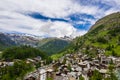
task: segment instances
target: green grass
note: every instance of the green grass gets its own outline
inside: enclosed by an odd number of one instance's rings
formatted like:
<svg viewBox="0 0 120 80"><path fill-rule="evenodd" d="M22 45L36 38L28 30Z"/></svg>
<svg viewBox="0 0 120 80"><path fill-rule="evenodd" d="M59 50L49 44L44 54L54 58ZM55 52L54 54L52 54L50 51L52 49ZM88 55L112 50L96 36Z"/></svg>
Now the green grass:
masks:
<svg viewBox="0 0 120 80"><path fill-rule="evenodd" d="M115 48L114 49L118 56L120 56L120 46L118 46Z"/></svg>
<svg viewBox="0 0 120 80"><path fill-rule="evenodd" d="M61 54L55 54L50 57L54 60L57 60L65 54L63 53L59 53Z"/></svg>

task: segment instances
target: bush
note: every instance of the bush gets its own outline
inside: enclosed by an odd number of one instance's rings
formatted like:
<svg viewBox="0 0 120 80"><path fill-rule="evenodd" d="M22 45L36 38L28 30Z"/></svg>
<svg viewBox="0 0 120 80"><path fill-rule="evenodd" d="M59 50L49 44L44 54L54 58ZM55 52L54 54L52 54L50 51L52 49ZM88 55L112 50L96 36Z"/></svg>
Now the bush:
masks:
<svg viewBox="0 0 120 80"><path fill-rule="evenodd" d="M32 65L30 64L26 64L26 62L22 61L16 61L13 66L8 66L0 68L0 80L16 80L18 78L21 80L23 80L24 75L28 72L32 71L34 69Z"/></svg>
<svg viewBox="0 0 120 80"><path fill-rule="evenodd" d="M114 47L114 45L110 45L105 49L111 51Z"/></svg>
<svg viewBox="0 0 120 80"><path fill-rule="evenodd" d="M95 70L94 71L92 77L90 77L90 80L103 80L103 76L101 75L99 71Z"/></svg>
<svg viewBox="0 0 120 80"><path fill-rule="evenodd" d="M108 34L109 34L114 37L115 36L117 36L120 32L120 28L118 27L117 27L113 29L108 32Z"/></svg>
<svg viewBox="0 0 120 80"><path fill-rule="evenodd" d="M80 75L79 80L85 80L83 76L82 78L82 75Z"/></svg>
<svg viewBox="0 0 120 80"><path fill-rule="evenodd" d="M95 34L99 33L97 32L101 30L104 28L104 25L100 25L98 26L89 33L96 35Z"/></svg>
<svg viewBox="0 0 120 80"><path fill-rule="evenodd" d="M97 42L105 44L106 43L108 43L108 40L103 37L98 37L97 40Z"/></svg>

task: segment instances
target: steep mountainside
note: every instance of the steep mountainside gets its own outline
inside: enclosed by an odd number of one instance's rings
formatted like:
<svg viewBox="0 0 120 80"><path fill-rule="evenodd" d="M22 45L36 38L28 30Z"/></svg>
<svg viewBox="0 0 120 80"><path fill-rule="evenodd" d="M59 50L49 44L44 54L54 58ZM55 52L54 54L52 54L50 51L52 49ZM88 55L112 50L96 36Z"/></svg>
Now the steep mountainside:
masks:
<svg viewBox="0 0 120 80"><path fill-rule="evenodd" d="M0 33L0 50L4 50L6 48L13 46L25 45L29 45L35 47L37 47L37 45L40 39L35 36L24 34L20 33L22 34L14 33Z"/></svg>
<svg viewBox="0 0 120 80"><path fill-rule="evenodd" d="M120 24L120 12L115 13L108 15L100 19L92 26L91 29L89 30L89 32L93 30L97 30L95 28L99 27L100 25L104 25L105 27L104 28L103 27L101 27L101 30L103 30L103 29L107 29L111 27L111 30L113 28L119 27L119 24ZM103 28L103 29L102 29Z"/></svg>
<svg viewBox="0 0 120 80"><path fill-rule="evenodd" d="M118 13L114 13L102 18L103 19L98 20L91 28L88 32L88 33L83 36L79 37L77 37L77 38L73 40L73 45L67 49L63 52L58 54L56 54L52 56L53 58L62 56L63 55L69 53L71 53L75 52L80 51L86 54L88 54L92 57L93 57L97 54L99 53L103 53L107 55L120 56L120 12L116 12Z"/></svg>
<svg viewBox="0 0 120 80"><path fill-rule="evenodd" d="M3 49L11 46L16 45L14 41L13 41L7 36L2 33L0 33L0 50L4 50Z"/></svg>
<svg viewBox="0 0 120 80"><path fill-rule="evenodd" d="M54 54L61 51L62 50L69 45L70 41L69 40L65 40L57 38L47 38L42 40L41 40L38 45L39 48L50 55Z"/></svg>
<svg viewBox="0 0 120 80"><path fill-rule="evenodd" d="M35 45L37 45L40 39L40 38L37 37L37 36L26 34L24 34L20 33L22 34L12 33L3 33L8 37L18 45L29 45L34 47L38 47Z"/></svg>

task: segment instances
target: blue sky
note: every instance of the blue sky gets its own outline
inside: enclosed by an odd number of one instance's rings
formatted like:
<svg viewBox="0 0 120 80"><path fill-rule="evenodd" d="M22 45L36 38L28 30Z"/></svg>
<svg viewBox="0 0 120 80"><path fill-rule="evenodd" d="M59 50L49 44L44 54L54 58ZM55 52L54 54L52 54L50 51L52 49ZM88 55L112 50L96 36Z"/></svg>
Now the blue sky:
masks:
<svg viewBox="0 0 120 80"><path fill-rule="evenodd" d="M112 13L120 11L120 0L0 0L0 31L5 32L19 32L24 33L31 34L44 37L59 37L70 36L74 38L74 37L84 35L97 20L103 17Z"/></svg>

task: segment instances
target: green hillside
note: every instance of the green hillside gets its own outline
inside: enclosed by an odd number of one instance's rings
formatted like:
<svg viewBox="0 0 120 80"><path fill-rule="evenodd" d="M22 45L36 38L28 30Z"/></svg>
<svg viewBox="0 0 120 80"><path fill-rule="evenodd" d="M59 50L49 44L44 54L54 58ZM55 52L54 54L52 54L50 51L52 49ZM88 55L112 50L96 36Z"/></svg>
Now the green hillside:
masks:
<svg viewBox="0 0 120 80"><path fill-rule="evenodd" d="M51 55L57 53L61 51L66 47L69 45L70 41L60 39L56 38L46 38L48 39L44 39L39 42L38 47L49 55Z"/></svg>
<svg viewBox="0 0 120 80"><path fill-rule="evenodd" d="M83 36L79 37L77 37L77 38L73 40L73 44L72 46L61 53L53 55L52 58L60 57L65 54L70 53L71 53L75 52L80 51L91 56L92 57L93 57L97 54L99 53L103 53L107 55L120 56L120 12L116 13L114 13L104 17L96 22L91 28L88 32L88 33Z"/></svg>

